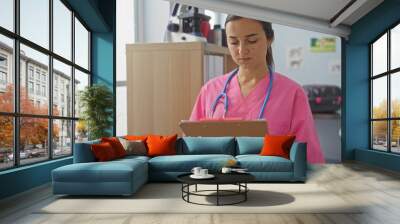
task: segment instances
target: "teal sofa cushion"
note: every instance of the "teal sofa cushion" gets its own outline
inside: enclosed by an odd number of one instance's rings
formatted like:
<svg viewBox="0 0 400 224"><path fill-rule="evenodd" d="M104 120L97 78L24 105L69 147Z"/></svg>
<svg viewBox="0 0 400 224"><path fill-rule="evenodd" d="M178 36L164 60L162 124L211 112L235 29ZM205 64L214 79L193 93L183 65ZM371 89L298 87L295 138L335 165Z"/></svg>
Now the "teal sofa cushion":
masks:
<svg viewBox="0 0 400 224"><path fill-rule="evenodd" d="M91 150L91 145L94 144L99 144L100 142L100 140L92 140L94 141L89 141L85 142L75 143L74 147L73 158L73 162L76 163L95 162L96 160Z"/></svg>
<svg viewBox="0 0 400 224"><path fill-rule="evenodd" d="M192 155L211 154L216 154L235 155L235 141L233 137L183 137L179 143L178 150L179 150L178 154Z"/></svg>
<svg viewBox="0 0 400 224"><path fill-rule="evenodd" d="M230 155L221 155L209 154L207 155L181 155L165 156L161 156L155 157L149 160L149 168L150 172L160 171L167 172L171 171L176 172L191 172L192 167L202 167L208 169L212 172L218 171L226 164L229 159L236 159Z"/></svg>
<svg viewBox="0 0 400 224"><path fill-rule="evenodd" d="M272 156L249 155L239 155L235 157L238 161L241 168L247 168L249 172L293 172L293 164L291 160L286 159L282 157Z"/></svg>
<svg viewBox="0 0 400 224"><path fill-rule="evenodd" d="M131 162L136 160L145 162L149 162L147 161L152 157L143 156L129 155L131 156L127 156L116 160L111 161L114 162L122 162L131 163Z"/></svg>
<svg viewBox="0 0 400 224"><path fill-rule="evenodd" d="M148 181L148 166L147 159L143 157L136 158L124 159L105 162L76 163L60 167L52 171L52 177L53 193L56 194L81 195L130 195L134 193L144 184Z"/></svg>
<svg viewBox="0 0 400 224"><path fill-rule="evenodd" d="M260 153L264 143L264 138L262 137L237 137L236 140L237 143L236 148L236 155L253 154L258 154Z"/></svg>
<svg viewBox="0 0 400 224"><path fill-rule="evenodd" d="M147 166L146 162L138 160L134 160L128 161L121 160L121 161L116 160L114 161L103 162L83 163L79 163L67 165L53 170L53 180L63 182L63 181L74 182L122 182L131 181L132 176L132 172L145 171L142 167Z"/></svg>

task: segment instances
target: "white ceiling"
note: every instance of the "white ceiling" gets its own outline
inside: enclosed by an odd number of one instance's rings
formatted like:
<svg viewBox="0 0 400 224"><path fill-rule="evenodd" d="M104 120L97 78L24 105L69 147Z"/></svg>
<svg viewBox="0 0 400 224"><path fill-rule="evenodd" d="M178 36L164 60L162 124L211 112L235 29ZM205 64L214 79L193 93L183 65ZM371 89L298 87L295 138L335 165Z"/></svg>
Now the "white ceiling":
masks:
<svg viewBox="0 0 400 224"><path fill-rule="evenodd" d="M194 6L202 8L230 14L234 14L267 21L274 23L313 31L335 35L347 38L351 31L350 26L378 5L384 0L170 0L170 1ZM349 4L348 8L338 15L338 13Z"/></svg>
<svg viewBox="0 0 400 224"><path fill-rule="evenodd" d="M249 5L257 7L261 7L267 9L273 9L279 11L286 12L299 15L322 19L329 21L332 17L350 2L352 0L253 0L249 1L235 0L225 0L228 2L232 2Z"/></svg>

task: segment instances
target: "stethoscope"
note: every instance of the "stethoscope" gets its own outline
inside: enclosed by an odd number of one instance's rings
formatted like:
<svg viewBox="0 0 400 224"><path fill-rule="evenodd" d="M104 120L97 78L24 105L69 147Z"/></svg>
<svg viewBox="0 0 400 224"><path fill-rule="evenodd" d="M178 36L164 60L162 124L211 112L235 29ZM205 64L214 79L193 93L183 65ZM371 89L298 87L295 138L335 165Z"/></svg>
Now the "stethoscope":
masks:
<svg viewBox="0 0 400 224"><path fill-rule="evenodd" d="M211 117L212 119L214 112L215 114L216 107L220 99L224 98L224 113L223 117L225 118L225 116L228 110L228 105L227 88L230 82L235 75L237 75L239 68L236 68L236 69L232 71L225 83L224 87L222 91L216 98L214 102L211 107L210 119ZM269 66L269 72L270 80L266 95L264 99L264 101L259 113L258 119L263 119L263 117L266 105L269 100L272 88L273 82L273 73L272 68L273 67Z"/></svg>

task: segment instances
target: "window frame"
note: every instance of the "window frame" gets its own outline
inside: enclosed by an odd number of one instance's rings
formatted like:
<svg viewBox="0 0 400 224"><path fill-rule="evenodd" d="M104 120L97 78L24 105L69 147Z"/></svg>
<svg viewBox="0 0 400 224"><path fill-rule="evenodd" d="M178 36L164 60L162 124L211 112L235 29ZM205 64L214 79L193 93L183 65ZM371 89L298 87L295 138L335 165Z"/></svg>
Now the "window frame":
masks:
<svg viewBox="0 0 400 224"><path fill-rule="evenodd" d="M74 86L75 78L75 69L87 74L89 78L88 86L92 86L91 56L92 42L91 44L92 31L78 14L72 8L65 0L59 0L67 9L71 11L71 17L69 21L71 24L71 58L68 59L54 52L53 43L54 43L53 34L54 30L53 26L54 22L53 11L53 0L49 0L49 45L48 49L27 39L20 35L20 0L13 0L14 19L14 30L12 31L0 26L0 35L12 39L13 43L12 65L12 69L14 81L14 108L13 112L4 112L0 111L0 116L11 116L13 120L13 149L14 157L13 166L0 168L0 172L25 166L29 166L35 164L57 159L73 156L75 139L75 124L80 118L75 116L75 108L72 106L70 115L60 116L53 115L53 75L53 59L65 64L71 67L71 91L72 95L71 104L74 105L75 101L75 90ZM22 44L48 56L49 60L45 88L45 95L48 96L48 111L46 115L21 113L20 108L20 70L21 58L20 45ZM47 145L48 155L38 162L27 163L21 164L20 153L20 118L43 118L47 119L48 125ZM71 153L67 155L57 156L53 155L55 147L53 145L53 123L58 120L71 121ZM81 23L88 32L88 70L75 63L75 27L74 22L76 18ZM39 80L36 79L37 68L33 67L33 77L31 80L30 71L31 66L27 63L26 74L26 82L32 81L34 86L34 92L36 92L35 85L40 83L42 88L42 75L45 70L39 70ZM38 97L43 97L41 89Z"/></svg>
<svg viewBox="0 0 400 224"><path fill-rule="evenodd" d="M400 72L400 67L391 69L391 50L392 52L391 43L391 30L397 26L400 25L400 21L397 21L380 34L368 44L369 50L369 88L369 149L375 151L383 152L398 155L400 152L393 152L392 149L392 126L391 128L392 121L400 121L400 117L392 117L391 104L392 104L391 93L392 88L391 83L392 76L399 72ZM387 97L387 103L386 107L387 113L385 118L373 118L373 92L374 88L373 85L373 81L377 79L382 77L386 77ZM377 42L382 36L387 35L387 60L386 71L382 73L374 75L373 72L373 44ZM386 143L386 151L374 148L373 123L376 121L386 121L386 136L387 134Z"/></svg>

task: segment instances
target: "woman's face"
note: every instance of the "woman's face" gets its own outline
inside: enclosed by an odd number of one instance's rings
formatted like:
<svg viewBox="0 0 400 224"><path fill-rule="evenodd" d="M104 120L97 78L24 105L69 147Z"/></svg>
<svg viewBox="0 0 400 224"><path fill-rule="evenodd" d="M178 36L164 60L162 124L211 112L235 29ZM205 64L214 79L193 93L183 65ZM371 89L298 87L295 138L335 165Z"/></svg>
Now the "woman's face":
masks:
<svg viewBox="0 0 400 224"><path fill-rule="evenodd" d="M249 69L256 68L260 66L267 66L266 57L267 52L267 48L270 43L266 36L261 24L257 21L251 19L244 18L240 19L231 21L226 24L226 30L228 47L231 55L234 61L241 67Z"/></svg>

